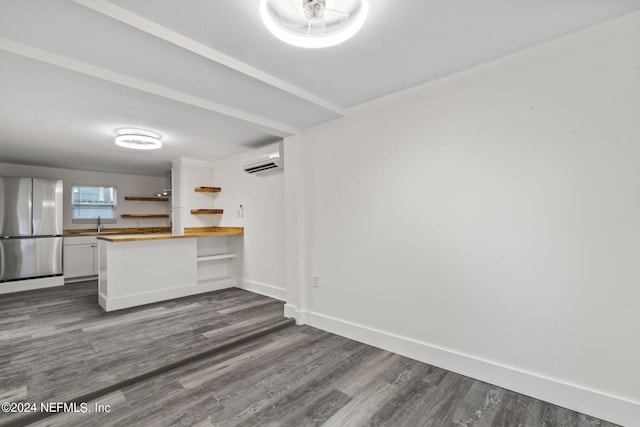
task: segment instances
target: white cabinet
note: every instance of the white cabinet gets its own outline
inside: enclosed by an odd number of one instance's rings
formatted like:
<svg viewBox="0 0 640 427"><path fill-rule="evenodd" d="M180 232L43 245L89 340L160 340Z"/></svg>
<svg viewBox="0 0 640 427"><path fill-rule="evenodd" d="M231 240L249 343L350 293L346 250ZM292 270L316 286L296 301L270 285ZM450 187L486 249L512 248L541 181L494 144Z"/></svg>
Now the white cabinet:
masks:
<svg viewBox="0 0 640 427"><path fill-rule="evenodd" d="M65 282L70 282L91 279L98 275L98 249L97 238L94 236L79 236L77 237L65 237L64 242L63 264L64 272Z"/></svg>

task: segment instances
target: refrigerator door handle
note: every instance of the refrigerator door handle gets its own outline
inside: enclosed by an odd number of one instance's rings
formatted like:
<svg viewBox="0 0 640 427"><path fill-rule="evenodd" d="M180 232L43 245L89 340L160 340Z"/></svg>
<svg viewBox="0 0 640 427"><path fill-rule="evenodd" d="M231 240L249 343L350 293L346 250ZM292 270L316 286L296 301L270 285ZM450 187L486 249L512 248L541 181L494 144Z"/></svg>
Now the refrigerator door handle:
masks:
<svg viewBox="0 0 640 427"><path fill-rule="evenodd" d="M44 205L43 207L44 199L44 192L39 180L33 179L32 190L32 195L30 198L30 202L32 205L31 209L32 215L31 219L32 223L32 235L40 235L40 229L43 217Z"/></svg>
<svg viewBox="0 0 640 427"><path fill-rule="evenodd" d="M4 253L4 248L2 244L0 244L0 277L4 277L5 275L5 265L6 265Z"/></svg>
<svg viewBox="0 0 640 427"><path fill-rule="evenodd" d="M34 210L33 201L33 179L31 179L31 185L28 186L28 202L29 212L31 216L29 220L30 224L30 234L32 234L33 236L34 230L34 215L33 208Z"/></svg>

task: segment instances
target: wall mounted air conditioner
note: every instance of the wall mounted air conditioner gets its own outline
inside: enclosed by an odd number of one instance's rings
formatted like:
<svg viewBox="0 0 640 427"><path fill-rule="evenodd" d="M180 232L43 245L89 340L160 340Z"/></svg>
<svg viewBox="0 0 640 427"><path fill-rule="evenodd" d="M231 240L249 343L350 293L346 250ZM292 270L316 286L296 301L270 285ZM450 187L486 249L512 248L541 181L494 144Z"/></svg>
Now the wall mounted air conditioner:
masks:
<svg viewBox="0 0 640 427"><path fill-rule="evenodd" d="M260 174L281 169L284 165L282 141L252 151L247 153L241 157L242 167L245 172L252 174Z"/></svg>

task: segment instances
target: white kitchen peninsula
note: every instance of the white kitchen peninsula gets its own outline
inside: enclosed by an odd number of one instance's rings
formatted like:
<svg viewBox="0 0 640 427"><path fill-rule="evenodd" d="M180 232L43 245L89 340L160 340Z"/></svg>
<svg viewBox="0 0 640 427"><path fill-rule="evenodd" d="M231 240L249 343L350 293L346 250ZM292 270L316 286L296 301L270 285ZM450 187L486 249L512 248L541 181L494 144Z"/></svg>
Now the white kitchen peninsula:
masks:
<svg viewBox="0 0 640 427"><path fill-rule="evenodd" d="M174 234L170 233L106 236L99 236L99 304L106 311L116 310L236 286L238 274L239 257L243 231L242 227L205 227L201 228L186 229L184 234Z"/></svg>

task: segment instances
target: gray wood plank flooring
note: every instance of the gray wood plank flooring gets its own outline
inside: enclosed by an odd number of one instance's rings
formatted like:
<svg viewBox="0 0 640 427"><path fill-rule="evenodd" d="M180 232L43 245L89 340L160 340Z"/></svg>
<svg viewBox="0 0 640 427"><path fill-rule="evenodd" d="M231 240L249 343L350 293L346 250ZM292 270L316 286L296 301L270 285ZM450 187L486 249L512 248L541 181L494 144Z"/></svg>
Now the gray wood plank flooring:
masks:
<svg viewBox="0 0 640 427"><path fill-rule="evenodd" d="M91 413L60 413L34 423L38 426L271 426L275 427L296 426L545 426L612 427L612 424L426 364L306 326L291 326L109 393L87 403ZM67 320L59 323L56 315L42 313L52 324L34 321L38 310L20 311L19 307L28 307L34 302L17 298L6 305L0 304L0 337L4 336L4 325L12 325L0 350L3 380L9 378L6 393L30 397L31 387L60 382L74 388L78 383L130 371L124 364L164 362L178 350L197 348L203 339L217 339L218 335L242 333L244 327L234 327L252 318L268 321L274 301L238 290L231 290L142 308L107 317L76 306L72 294L60 296L68 310ZM17 350L27 340L50 340L52 330L73 327L62 334L66 344L48 350L67 360L55 366L78 365L84 377L74 381L65 378L74 375L71 366L61 373L51 371L52 359L48 356L35 356L32 348ZM99 351L118 353L103 339L98 343L82 338L89 334L103 334L125 350L121 362L115 362L112 356L95 363L84 361ZM163 355L161 345L154 345L148 334L174 342ZM175 323L192 325L187 339L183 337ZM153 350L140 358L132 353L148 346ZM96 404L110 405L110 412L95 412ZM45 352L48 345L32 343L36 349ZM29 368L28 363L45 363L49 366ZM54 392L40 391L39 396L53 396ZM57 305L42 305L44 312ZM16 369L6 369L7 359ZM115 326L107 327L109 317Z"/></svg>
<svg viewBox="0 0 640 427"><path fill-rule="evenodd" d="M93 281L56 288L0 295L0 401L29 402L64 402L161 367L183 358L283 321L283 302L237 289L231 289L107 313L97 305L97 283ZM15 417L0 414L0 424Z"/></svg>

